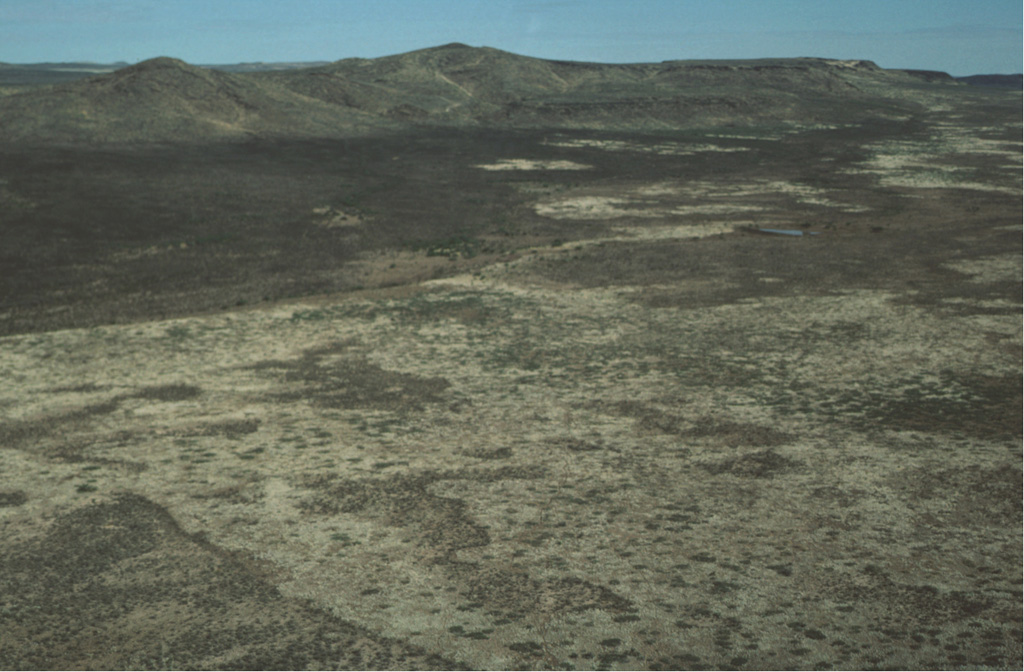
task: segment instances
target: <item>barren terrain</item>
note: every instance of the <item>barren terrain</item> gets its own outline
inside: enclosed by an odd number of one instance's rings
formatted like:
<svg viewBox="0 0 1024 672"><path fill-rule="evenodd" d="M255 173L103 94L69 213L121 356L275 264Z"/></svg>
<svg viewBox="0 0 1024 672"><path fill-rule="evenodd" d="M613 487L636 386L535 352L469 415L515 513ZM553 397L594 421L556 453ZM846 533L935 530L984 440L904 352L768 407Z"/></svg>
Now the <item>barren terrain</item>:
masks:
<svg viewBox="0 0 1024 672"><path fill-rule="evenodd" d="M351 140L256 141L204 149L12 145L0 161L0 211L6 217L0 362L0 668L1020 669L1021 663L1021 95L959 90L932 97L905 118L658 131L421 129Z"/></svg>

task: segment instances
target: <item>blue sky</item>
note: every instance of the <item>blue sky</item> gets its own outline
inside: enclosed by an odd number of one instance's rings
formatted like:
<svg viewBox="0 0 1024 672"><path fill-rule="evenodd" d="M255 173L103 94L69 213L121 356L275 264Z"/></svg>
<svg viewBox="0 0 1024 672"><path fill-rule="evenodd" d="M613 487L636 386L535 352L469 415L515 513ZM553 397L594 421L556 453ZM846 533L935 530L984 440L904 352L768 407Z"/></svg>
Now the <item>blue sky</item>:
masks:
<svg viewBox="0 0 1024 672"><path fill-rule="evenodd" d="M0 0L0 61L19 63L50 61L136 62L159 55L175 56L197 65L254 61L303 61L382 56L456 41L544 58L608 62L651 62L660 60L812 56L873 60L882 67L944 70L954 75L1022 72L1023 29L1021 0Z"/></svg>

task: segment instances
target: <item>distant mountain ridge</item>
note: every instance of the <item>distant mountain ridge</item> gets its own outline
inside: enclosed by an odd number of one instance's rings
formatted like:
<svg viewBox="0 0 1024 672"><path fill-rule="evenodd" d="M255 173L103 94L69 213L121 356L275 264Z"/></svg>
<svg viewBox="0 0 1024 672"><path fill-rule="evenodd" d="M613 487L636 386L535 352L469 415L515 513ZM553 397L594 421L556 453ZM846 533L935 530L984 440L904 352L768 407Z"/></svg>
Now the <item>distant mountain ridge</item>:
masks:
<svg viewBox="0 0 1024 672"><path fill-rule="evenodd" d="M290 128L299 129L306 135L336 135L340 118L330 106L247 76L194 66L175 58L159 57L105 74L0 98L0 137L76 142L165 142L277 135ZM353 129L366 122L359 112L350 112L344 116L346 124Z"/></svg>
<svg viewBox="0 0 1024 672"><path fill-rule="evenodd" d="M630 130L783 123L836 123L865 117L901 115L931 94L961 85L946 73L882 69L870 61L810 58L611 64L544 60L489 48L455 43L381 58L352 58L306 68L298 64L242 64L232 67L199 67L174 58L160 57L98 75L0 97L0 138L102 142L199 141L214 138L343 136L414 125L581 128Z"/></svg>
<svg viewBox="0 0 1024 672"><path fill-rule="evenodd" d="M0 62L0 87L35 87L69 82L88 77L113 72L133 65L127 62L107 63L77 62L51 62L20 64ZM242 73L248 72L290 70L317 67L328 64L329 60L315 62L257 62L226 64L202 64L198 66L208 69Z"/></svg>
<svg viewBox="0 0 1024 672"><path fill-rule="evenodd" d="M1024 75L1020 74L1012 74L1008 75L998 74L988 74L986 75L975 75L955 78L959 81L975 86L984 86L1019 89L1024 88Z"/></svg>

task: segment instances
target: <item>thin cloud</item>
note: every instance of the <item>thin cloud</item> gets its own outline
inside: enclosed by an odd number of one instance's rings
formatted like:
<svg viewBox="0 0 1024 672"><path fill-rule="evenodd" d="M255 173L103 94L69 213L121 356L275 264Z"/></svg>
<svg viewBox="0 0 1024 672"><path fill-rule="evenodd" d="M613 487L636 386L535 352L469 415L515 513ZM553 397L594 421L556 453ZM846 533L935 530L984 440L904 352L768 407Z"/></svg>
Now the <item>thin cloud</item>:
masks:
<svg viewBox="0 0 1024 672"><path fill-rule="evenodd" d="M0 7L0 22L28 24L101 24L134 22L146 19L150 9L154 8L156 4L147 0L92 0L83 2L71 3L54 0L6 0Z"/></svg>

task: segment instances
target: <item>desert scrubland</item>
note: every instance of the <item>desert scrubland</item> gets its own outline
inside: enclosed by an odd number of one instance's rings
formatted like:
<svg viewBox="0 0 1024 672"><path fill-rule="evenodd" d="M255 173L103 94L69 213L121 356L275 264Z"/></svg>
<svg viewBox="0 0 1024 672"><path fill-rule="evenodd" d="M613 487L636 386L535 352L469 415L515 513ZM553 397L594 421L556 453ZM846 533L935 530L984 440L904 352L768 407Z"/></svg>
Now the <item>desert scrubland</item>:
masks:
<svg viewBox="0 0 1024 672"><path fill-rule="evenodd" d="M0 668L662 669L1019 669L1021 664L1021 92L983 89L851 61L731 62L630 67L562 64L451 45L395 58L248 75L212 72L167 59L69 83L18 90L0 98L0 494ZM125 110L165 110L146 120Z"/></svg>

